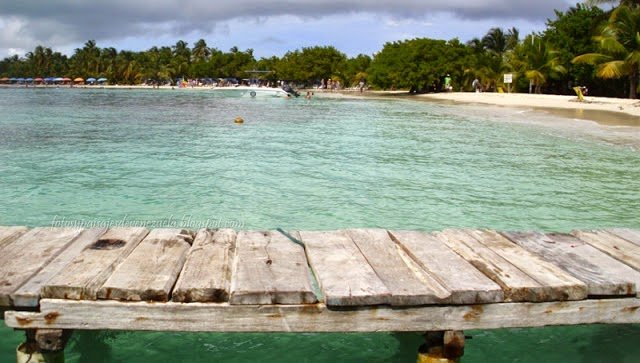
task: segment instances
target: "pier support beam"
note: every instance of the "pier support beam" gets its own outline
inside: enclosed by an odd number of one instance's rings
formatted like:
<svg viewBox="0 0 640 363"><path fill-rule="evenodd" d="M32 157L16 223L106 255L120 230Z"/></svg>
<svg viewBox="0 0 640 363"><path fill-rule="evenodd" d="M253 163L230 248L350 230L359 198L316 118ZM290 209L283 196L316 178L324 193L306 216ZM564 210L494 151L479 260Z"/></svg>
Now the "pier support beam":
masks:
<svg viewBox="0 0 640 363"><path fill-rule="evenodd" d="M464 353L465 337L463 331L435 331L425 333L425 342L419 349L417 363L460 363L460 360Z"/></svg>
<svg viewBox="0 0 640 363"><path fill-rule="evenodd" d="M17 357L17 363L64 363L64 349L71 334L71 330L53 329L29 329L25 331L26 341L19 345L16 351Z"/></svg>

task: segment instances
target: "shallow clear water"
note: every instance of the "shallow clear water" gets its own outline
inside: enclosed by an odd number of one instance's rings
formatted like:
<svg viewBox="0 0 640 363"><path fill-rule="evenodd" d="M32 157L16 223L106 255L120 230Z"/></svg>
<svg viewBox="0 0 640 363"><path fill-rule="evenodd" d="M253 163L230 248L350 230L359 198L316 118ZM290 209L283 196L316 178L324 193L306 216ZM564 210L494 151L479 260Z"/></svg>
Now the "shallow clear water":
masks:
<svg viewBox="0 0 640 363"><path fill-rule="evenodd" d="M401 100L321 99L308 100L221 98L206 92L133 90L0 89L0 225L103 224L145 224L150 227L179 226L192 228L226 226L238 229L336 229L348 227L375 227L434 230L450 227L482 227L524 230L560 230L615 226L640 228L640 151L579 132L582 124L537 113L522 113L513 110L451 106ZM420 336L413 334L213 334L110 333L76 333L67 351L68 361L328 361L413 361ZM469 342L464 362L511 361L632 361L638 357L639 325L543 328L471 332L476 337ZM0 361L10 361L21 336L4 327L0 329ZM232 123L236 115L245 118L243 126Z"/></svg>

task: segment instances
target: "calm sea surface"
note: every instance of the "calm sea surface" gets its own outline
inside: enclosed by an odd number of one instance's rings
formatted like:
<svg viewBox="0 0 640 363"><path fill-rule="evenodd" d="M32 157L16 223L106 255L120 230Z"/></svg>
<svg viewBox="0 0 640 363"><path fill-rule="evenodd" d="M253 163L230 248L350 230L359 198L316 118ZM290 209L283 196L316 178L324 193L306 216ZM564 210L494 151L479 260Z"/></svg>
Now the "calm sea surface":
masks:
<svg viewBox="0 0 640 363"><path fill-rule="evenodd" d="M436 230L452 227L485 227L498 229L560 231L614 226L640 228L640 150L581 129L594 128L590 123L517 110L452 106L402 100L338 99L316 98L312 100L221 98L206 92L171 90L0 89L0 225L44 226L59 223L109 224L126 223L160 227L167 222L195 229L205 226L244 229L332 229L359 227ZM413 362L421 337L417 334L197 334L118 332L76 332L67 349L67 362L199 362L222 361L321 362L328 361ZM640 325L470 331L464 362L640 362ZM0 362L14 361L14 349L24 337L3 326L0 330ZM232 123L236 115L245 118L243 126Z"/></svg>

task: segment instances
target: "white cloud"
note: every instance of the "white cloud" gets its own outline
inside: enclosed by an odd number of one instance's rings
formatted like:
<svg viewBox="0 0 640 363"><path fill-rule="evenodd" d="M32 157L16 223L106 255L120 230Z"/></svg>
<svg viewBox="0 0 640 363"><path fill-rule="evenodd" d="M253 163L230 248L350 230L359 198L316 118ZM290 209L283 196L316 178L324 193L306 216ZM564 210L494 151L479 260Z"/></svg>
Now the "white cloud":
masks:
<svg viewBox="0 0 640 363"><path fill-rule="evenodd" d="M169 39L174 42L185 37L211 37L215 39L224 34L240 46L240 42L259 42L240 38L247 33L239 29L238 24L251 24L253 30L260 33L260 40L269 37L299 39L298 32L307 33L308 25L323 24L329 33L340 27L343 33L337 34L336 43L342 43L351 38L351 43L367 42L372 38L386 38L380 28L386 23L387 27L417 28L397 33L422 34L427 26L441 33L456 34L456 28L440 29L440 25L445 27L462 26L490 21L509 27L515 22L544 24L545 18L552 17L554 8L566 9L574 1L562 0L318 0L216 0L158 0L151 3L140 0L95 0L89 1L67 0L46 1L36 0L0 0L0 57L8 54L8 48L32 49L39 44L58 49L72 49L91 39L97 40L99 44L124 42L134 45L133 39L141 39L138 43L164 45L153 40ZM363 33L364 38L352 38L345 21L369 25L369 35ZM445 23L433 22L433 18L448 18ZM308 43L318 44L315 38L307 38ZM372 18L377 20L365 22L362 18ZM280 29L274 26L274 20L278 20ZM320 35L321 41L327 37Z"/></svg>

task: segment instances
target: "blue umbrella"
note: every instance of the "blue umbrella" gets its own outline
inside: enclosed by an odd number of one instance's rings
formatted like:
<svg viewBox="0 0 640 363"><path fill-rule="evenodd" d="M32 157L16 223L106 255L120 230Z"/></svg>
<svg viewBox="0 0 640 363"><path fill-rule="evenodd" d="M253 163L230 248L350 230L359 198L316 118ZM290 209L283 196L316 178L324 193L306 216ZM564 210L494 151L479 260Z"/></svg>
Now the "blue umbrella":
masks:
<svg viewBox="0 0 640 363"><path fill-rule="evenodd" d="M105 82L108 80L105 78L100 78L96 80L98 81L96 82L101 83Z"/></svg>
<svg viewBox="0 0 640 363"><path fill-rule="evenodd" d="M30 78L26 78L25 81L28 82L33 82L33 78L29 77Z"/></svg>
<svg viewBox="0 0 640 363"><path fill-rule="evenodd" d="M56 77L53 81L57 82L61 82L65 80L61 77Z"/></svg>
<svg viewBox="0 0 640 363"><path fill-rule="evenodd" d="M87 82L91 83L96 82L96 79L94 78L87 78L86 81Z"/></svg>

